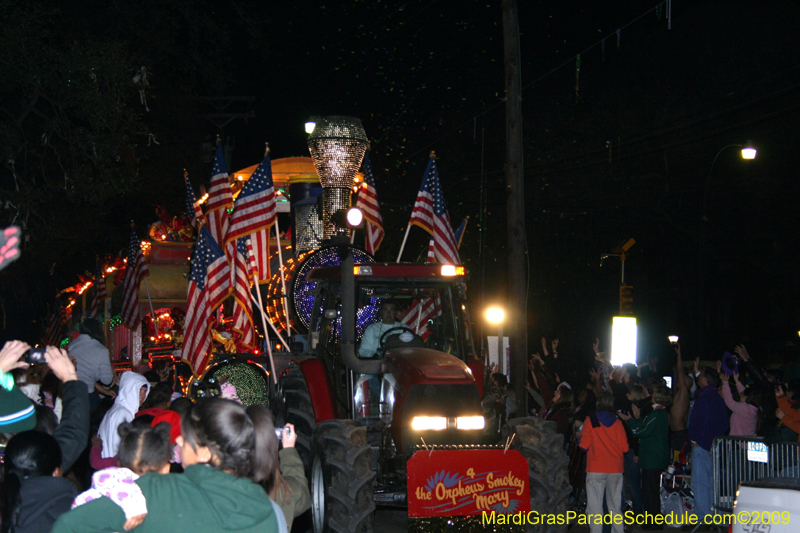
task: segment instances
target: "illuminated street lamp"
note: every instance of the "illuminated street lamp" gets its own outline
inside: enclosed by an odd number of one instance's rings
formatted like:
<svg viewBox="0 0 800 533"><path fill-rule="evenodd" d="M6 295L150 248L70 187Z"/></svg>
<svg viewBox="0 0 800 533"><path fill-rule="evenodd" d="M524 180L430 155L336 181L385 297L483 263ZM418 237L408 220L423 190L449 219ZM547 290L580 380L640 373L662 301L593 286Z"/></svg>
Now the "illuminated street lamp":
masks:
<svg viewBox="0 0 800 533"><path fill-rule="evenodd" d="M504 373L505 365L505 359L503 351L503 324L505 316L505 312L501 307L494 306L487 309L485 313L486 320L491 324L497 325L499 329L497 347L498 358L501 373Z"/></svg>
<svg viewBox="0 0 800 533"><path fill-rule="evenodd" d="M751 160L755 159L757 152L756 148L753 146L751 141L749 141L742 147L741 154L742 158L747 160Z"/></svg>
<svg viewBox="0 0 800 533"><path fill-rule="evenodd" d="M714 166L721 153L727 149L735 147L741 148L741 157L746 160L752 160L756 158L757 151L750 140L743 144L729 144L720 149L716 154L709 169L704 189L703 202L703 207L702 220L707 222L706 212L706 208L708 187Z"/></svg>
<svg viewBox="0 0 800 533"><path fill-rule="evenodd" d="M635 317L620 316L613 317L612 326L611 359L612 366L620 366L629 363L636 364L637 360L637 342L638 330Z"/></svg>

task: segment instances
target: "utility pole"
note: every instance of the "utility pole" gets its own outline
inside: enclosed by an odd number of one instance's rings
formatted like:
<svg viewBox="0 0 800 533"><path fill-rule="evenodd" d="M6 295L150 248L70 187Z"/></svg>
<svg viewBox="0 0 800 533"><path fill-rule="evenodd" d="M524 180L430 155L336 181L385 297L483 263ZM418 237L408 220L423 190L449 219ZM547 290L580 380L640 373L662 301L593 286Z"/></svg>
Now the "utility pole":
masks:
<svg viewBox="0 0 800 533"><path fill-rule="evenodd" d="M506 104L506 184L508 239L508 319L510 342L510 371L511 385L517 396L517 413L521 414L520 408L525 405L526 392L524 387L527 361L527 299L528 295L527 278L527 247L525 225L525 201L523 171L523 139L521 109L521 60L517 0L502 0L504 41Z"/></svg>

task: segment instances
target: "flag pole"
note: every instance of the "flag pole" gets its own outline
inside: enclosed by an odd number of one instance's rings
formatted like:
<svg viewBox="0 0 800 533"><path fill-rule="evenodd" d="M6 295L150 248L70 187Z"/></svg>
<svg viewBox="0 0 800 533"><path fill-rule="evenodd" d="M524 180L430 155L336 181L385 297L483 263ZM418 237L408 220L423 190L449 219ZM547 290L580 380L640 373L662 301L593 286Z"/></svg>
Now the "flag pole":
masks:
<svg viewBox="0 0 800 533"><path fill-rule="evenodd" d="M409 232L410 230L411 224L409 223L407 227L403 241L401 245L400 251L399 251L396 262L400 262L400 259L404 250Z"/></svg>
<svg viewBox="0 0 800 533"><path fill-rule="evenodd" d="M148 283L147 282L147 276L144 276L144 280L149 306L151 311L151 315L153 319L154 325L156 332L156 336L159 333L158 328L156 317L153 306ZM128 269L133 269L134 265L127 264ZM133 220L131 222L131 227L135 229L135 224ZM133 274L132 270L126 274L126 278L128 274ZM139 254L142 253L140 248Z"/></svg>
<svg viewBox="0 0 800 533"><path fill-rule="evenodd" d="M277 386L277 378L273 356L272 350L267 329L265 316L263 308L262 296L261 295L260 287L256 282L255 286L257 297L257 302L253 301L258 304L258 305L261 316L263 331L269 359L274 384ZM252 291L251 293L251 299L252 297Z"/></svg>
<svg viewBox="0 0 800 533"><path fill-rule="evenodd" d="M281 247L282 247L280 238L278 217L276 212L275 221L275 230L280 272L283 295L283 303L284 307L287 311L286 318L287 336L291 336L291 330L288 312L288 305L284 272Z"/></svg>
<svg viewBox="0 0 800 533"><path fill-rule="evenodd" d="M266 319L266 323L268 324L279 339L288 349L289 345L284 338L277 329L276 327L270 320ZM264 313L263 306L260 306L259 309L261 312L263 319L264 317ZM257 303L254 296L253 301Z"/></svg>
<svg viewBox="0 0 800 533"><path fill-rule="evenodd" d="M156 335L160 334L159 333L157 318L155 314L154 310L146 275L144 278L144 282L149 305L151 311L151 315L155 329Z"/></svg>

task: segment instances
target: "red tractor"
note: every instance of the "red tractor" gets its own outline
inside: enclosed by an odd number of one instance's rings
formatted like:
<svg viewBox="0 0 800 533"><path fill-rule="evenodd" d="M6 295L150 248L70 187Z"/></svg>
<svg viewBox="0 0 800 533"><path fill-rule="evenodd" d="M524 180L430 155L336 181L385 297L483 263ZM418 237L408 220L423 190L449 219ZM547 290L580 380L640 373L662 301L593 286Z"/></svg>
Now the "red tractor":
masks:
<svg viewBox="0 0 800 533"><path fill-rule="evenodd" d="M298 435L297 448L307 467L312 497L312 524L315 532L371 532L376 504L401 507L407 504L407 461L421 445L463 444L476 445L497 442L497 433L486 430L481 404L484 365L474 357L466 308L464 268L451 265L395 264L354 264L352 255L344 248L341 265L315 268L305 275L311 289L305 295L310 308L306 349L280 374L276 423L294 423ZM505 431L518 433L513 447L531 459L531 502L537 510L566 511L569 484L566 478L566 462L561 439L550 426L534 419L515 419ZM396 302L403 326L383 328L376 354L359 355L357 344L370 322L375 322L382 302Z"/></svg>

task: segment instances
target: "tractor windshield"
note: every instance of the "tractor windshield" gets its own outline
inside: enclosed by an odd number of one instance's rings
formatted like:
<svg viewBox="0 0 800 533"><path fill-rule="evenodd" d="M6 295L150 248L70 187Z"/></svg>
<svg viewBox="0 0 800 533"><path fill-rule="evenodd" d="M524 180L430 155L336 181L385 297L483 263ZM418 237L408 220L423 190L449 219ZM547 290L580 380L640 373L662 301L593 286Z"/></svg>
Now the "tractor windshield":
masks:
<svg viewBox="0 0 800 533"><path fill-rule="evenodd" d="M421 337L427 347L449 353L465 360L469 355L471 347L466 309L456 284L439 280L425 280L406 278L387 281L378 279L359 280L357 286L358 301L357 306L359 321L357 328L357 334L360 341L364 331L369 325L381 321L381 303L390 301L396 304L395 325L400 324Z"/></svg>
<svg viewBox="0 0 800 533"><path fill-rule="evenodd" d="M360 346L367 327L381 321L381 301L394 301L397 310L395 320L421 337L427 347L455 355L465 361L474 352L466 307L463 285L439 279L393 278L387 281L378 279L358 280L356 287L357 296L356 309L356 339ZM341 295L339 283L317 287L316 301L311 328L312 332L319 332L320 340L331 348L339 343L341 332ZM336 309L336 318L329 322L322 316L325 309Z"/></svg>

